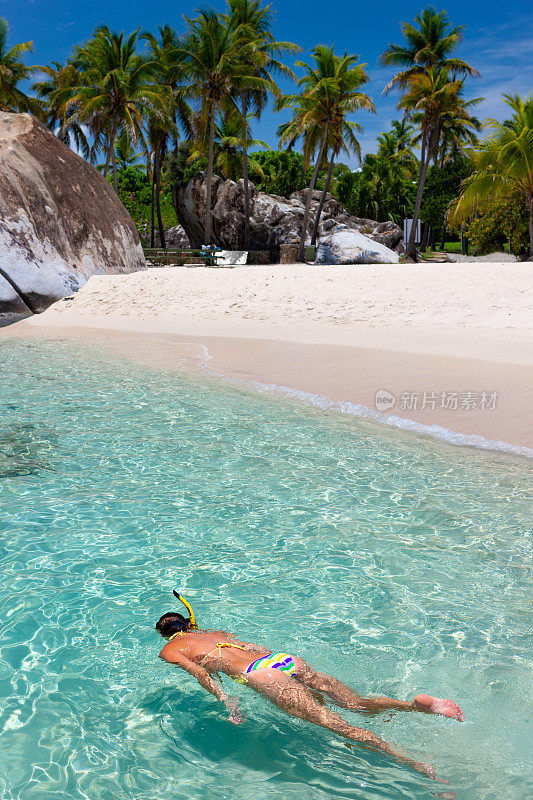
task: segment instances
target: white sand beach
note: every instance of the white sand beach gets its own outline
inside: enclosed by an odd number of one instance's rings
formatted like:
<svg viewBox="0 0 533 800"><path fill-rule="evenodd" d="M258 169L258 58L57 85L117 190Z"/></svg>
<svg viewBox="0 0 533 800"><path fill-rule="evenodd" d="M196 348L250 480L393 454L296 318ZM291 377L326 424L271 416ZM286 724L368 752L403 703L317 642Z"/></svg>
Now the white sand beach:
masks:
<svg viewBox="0 0 533 800"><path fill-rule="evenodd" d="M532 264L524 263L476 263L444 264L324 266L290 265L248 266L225 269L171 267L124 275L96 275L71 299L58 302L43 314L2 330L1 336L28 335L100 336L132 357L167 367L182 366L178 344L191 343L207 348L209 368L218 374L278 386L376 410L376 392L383 390L395 396L378 404L384 413L429 426L441 426L456 433L510 443L516 447L533 448L533 434L529 420L533 374Z"/></svg>

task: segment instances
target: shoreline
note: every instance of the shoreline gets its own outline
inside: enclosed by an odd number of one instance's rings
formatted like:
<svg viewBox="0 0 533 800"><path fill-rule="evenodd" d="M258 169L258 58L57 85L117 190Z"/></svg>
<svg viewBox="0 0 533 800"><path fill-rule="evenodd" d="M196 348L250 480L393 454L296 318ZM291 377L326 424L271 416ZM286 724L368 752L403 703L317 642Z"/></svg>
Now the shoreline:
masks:
<svg viewBox="0 0 533 800"><path fill-rule="evenodd" d="M472 444L533 456L533 430L529 420L533 379L533 329L530 306L533 272L530 264L462 263L456 264L372 265L318 267L310 265L237 266L230 269L167 267L123 275L94 275L76 295L58 302L42 314L0 329L0 336L99 338L117 353L141 363L166 369L191 368L204 360L215 375L326 408L425 433L457 443Z"/></svg>
<svg viewBox="0 0 533 800"><path fill-rule="evenodd" d="M13 336L101 340L117 354L149 367L178 370L204 363L214 376L243 383L256 390L281 395L328 410L435 437L451 443L533 457L533 436L527 416L533 372L526 349L517 346L524 338L511 335L505 340L488 332L468 333L468 342L463 332L433 329L421 342L419 332L399 328L376 332L364 329L222 322L201 323L183 318L134 319L117 316L84 317L52 310L0 330L2 338ZM394 406L384 411L376 407L376 394L380 389L394 396ZM458 354L466 349L468 357ZM485 407L481 407L483 392Z"/></svg>

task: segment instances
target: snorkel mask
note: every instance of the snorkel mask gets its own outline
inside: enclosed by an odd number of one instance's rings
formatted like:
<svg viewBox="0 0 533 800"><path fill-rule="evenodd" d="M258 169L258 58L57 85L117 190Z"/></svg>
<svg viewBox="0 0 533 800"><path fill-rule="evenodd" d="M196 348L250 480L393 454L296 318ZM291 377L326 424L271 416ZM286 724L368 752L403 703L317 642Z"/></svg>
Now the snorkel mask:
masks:
<svg viewBox="0 0 533 800"><path fill-rule="evenodd" d="M189 614L189 624L191 629L198 629L198 625L196 623L194 613L189 603L174 589L173 592L174 596L184 605L187 610Z"/></svg>

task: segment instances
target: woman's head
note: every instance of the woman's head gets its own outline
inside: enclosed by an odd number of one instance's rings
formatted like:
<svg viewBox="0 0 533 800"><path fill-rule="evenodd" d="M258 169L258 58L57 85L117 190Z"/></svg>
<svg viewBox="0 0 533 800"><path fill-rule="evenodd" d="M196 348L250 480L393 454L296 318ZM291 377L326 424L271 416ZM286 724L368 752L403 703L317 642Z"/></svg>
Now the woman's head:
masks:
<svg viewBox="0 0 533 800"><path fill-rule="evenodd" d="M167 612L159 619L155 627L163 637L167 638L178 632L190 630L190 620L176 612Z"/></svg>

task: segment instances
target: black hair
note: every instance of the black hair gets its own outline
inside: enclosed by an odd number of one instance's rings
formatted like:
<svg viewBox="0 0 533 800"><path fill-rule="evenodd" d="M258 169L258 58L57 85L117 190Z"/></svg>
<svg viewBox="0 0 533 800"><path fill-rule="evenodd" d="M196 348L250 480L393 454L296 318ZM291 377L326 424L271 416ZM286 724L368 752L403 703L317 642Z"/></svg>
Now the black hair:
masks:
<svg viewBox="0 0 533 800"><path fill-rule="evenodd" d="M190 620L179 613L175 612L166 612L158 621L155 627L163 637L167 638L178 632L185 631L190 629Z"/></svg>

